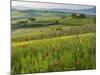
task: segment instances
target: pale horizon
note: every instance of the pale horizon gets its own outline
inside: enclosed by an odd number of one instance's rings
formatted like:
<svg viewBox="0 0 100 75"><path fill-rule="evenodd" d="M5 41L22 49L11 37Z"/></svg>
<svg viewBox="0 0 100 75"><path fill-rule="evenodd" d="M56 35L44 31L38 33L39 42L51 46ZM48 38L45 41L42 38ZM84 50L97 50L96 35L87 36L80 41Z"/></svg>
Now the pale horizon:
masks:
<svg viewBox="0 0 100 75"><path fill-rule="evenodd" d="M96 6L84 5L76 5L72 4L74 5L70 4L63 4L51 3L47 3L43 2L45 3L39 2L33 2L35 1L31 2L27 2L17 1L12 1L12 8L15 7L21 9L20 7L23 6L22 10L23 9L33 9L31 8L42 9L40 8L49 9L59 8L72 9L87 9L95 7Z"/></svg>

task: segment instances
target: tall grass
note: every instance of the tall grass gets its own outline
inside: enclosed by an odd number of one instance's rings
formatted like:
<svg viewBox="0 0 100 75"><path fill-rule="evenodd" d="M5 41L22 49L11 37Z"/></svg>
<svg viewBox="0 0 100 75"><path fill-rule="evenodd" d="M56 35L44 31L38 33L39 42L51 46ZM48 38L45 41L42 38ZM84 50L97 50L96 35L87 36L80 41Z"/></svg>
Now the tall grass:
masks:
<svg viewBox="0 0 100 75"><path fill-rule="evenodd" d="M86 33L93 32L97 31L94 29L96 29L96 25L94 23L93 25L89 25L79 26L71 26L67 27L63 25L58 26L60 25L58 25L50 27L51 26L44 28L39 28L35 29L37 28L23 29L25 28L21 29L17 29L16 31L12 32L12 36L13 34L12 38L12 42L21 42L25 41L34 40L41 39L52 38L60 36L63 36L77 34L81 34ZM56 30L59 26L60 28L60 30Z"/></svg>
<svg viewBox="0 0 100 75"><path fill-rule="evenodd" d="M63 71L79 70L83 70L94 69L96 68L96 51L95 46L96 38L95 33L89 33L85 34L69 36L59 37L50 39L46 39L30 41L26 42L13 43L12 46L12 51L11 70L12 74L29 73L46 72Z"/></svg>

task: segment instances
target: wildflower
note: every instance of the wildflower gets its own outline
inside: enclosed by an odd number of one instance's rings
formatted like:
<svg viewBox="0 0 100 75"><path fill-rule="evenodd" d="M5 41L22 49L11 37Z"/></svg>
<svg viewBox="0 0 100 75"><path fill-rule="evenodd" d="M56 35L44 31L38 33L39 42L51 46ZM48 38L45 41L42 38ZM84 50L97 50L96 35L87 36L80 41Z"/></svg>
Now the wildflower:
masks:
<svg viewBox="0 0 100 75"><path fill-rule="evenodd" d="M52 53L55 53L56 52L56 48L52 48Z"/></svg>

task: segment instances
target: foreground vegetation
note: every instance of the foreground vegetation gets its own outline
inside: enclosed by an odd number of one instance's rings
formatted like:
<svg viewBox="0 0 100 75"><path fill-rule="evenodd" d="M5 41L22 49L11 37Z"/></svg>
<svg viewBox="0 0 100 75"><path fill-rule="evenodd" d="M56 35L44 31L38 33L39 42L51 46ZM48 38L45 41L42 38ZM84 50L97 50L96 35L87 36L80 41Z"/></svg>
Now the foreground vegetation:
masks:
<svg viewBox="0 0 100 75"><path fill-rule="evenodd" d="M68 36L53 38L52 39L38 40L25 42L17 43L12 44L12 62L11 60L12 68L12 73L16 74L21 73L29 73L44 72L61 71L81 70L90 69L95 69L96 65L96 61L95 40L95 33L88 33L86 34L78 35Z"/></svg>

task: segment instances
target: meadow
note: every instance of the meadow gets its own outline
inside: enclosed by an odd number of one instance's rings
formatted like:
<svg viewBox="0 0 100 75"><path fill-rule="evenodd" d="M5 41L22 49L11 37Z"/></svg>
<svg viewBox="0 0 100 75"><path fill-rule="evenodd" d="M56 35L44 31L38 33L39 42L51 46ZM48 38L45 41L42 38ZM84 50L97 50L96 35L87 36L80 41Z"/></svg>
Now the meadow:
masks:
<svg viewBox="0 0 100 75"><path fill-rule="evenodd" d="M25 42L17 43L12 45L12 73L18 74L21 73L28 73L45 72L62 71L80 70L91 69L95 69L96 65L96 61L95 55L96 57L95 46L95 33L86 33L88 34L77 35L77 36L75 35L63 37L59 37L50 39L38 40Z"/></svg>
<svg viewBox="0 0 100 75"><path fill-rule="evenodd" d="M28 10L28 11L21 12L23 11L16 11L12 12L12 24L11 26L12 30L11 35L12 33L11 41L12 39L11 50L11 74L14 75L18 74L22 74L27 73L25 74L31 73L50 72L66 71L83 70L95 69L96 67L96 16L94 15L79 14L79 16L77 16L77 13L73 14L73 13L58 12L42 11ZM33 12L35 13L30 13ZM24 15L27 14L26 16Z"/></svg>

